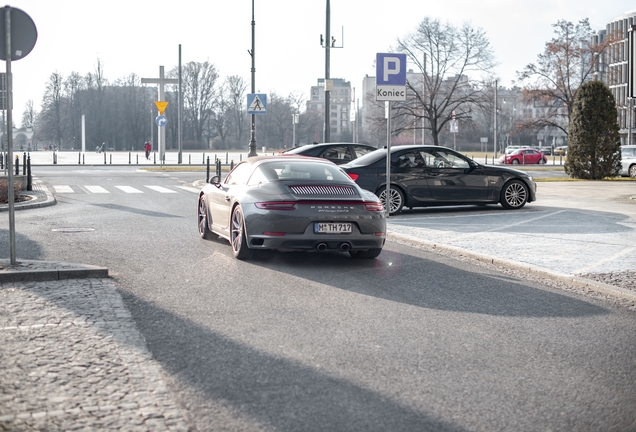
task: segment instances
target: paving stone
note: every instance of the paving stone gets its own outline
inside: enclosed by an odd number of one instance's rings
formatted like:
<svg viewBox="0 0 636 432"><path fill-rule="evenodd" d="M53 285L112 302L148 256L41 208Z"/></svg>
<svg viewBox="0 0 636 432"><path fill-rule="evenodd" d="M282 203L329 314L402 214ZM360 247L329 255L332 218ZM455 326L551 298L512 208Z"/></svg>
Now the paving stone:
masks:
<svg viewBox="0 0 636 432"><path fill-rule="evenodd" d="M138 430L142 431L187 430L183 417L171 398L162 379L159 365L153 360L120 296L112 280L88 278L56 281L0 283L0 408L0 430L20 431L25 430L65 431L72 430Z"/></svg>

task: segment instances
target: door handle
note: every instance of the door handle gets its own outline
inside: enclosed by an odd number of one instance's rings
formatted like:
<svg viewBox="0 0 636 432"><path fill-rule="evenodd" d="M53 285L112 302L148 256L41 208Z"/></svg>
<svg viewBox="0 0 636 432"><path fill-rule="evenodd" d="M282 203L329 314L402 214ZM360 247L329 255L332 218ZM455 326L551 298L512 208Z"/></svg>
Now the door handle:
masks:
<svg viewBox="0 0 636 432"><path fill-rule="evenodd" d="M227 196L225 196L225 201L229 202L231 200L230 196L225 195Z"/></svg>

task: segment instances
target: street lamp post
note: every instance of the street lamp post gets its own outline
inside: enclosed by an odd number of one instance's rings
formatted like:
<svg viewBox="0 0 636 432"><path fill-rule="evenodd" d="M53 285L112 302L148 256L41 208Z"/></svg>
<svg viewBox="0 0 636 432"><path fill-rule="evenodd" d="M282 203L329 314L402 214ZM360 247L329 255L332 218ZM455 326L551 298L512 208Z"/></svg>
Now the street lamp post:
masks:
<svg viewBox="0 0 636 432"><path fill-rule="evenodd" d="M251 93L254 94L256 93L255 82L255 30L254 7L254 0L252 0L252 19L251 24L252 30L251 49L252 50L248 51L251 57ZM256 149L255 126L255 114L251 114L251 137L249 145L249 150L248 157L257 156Z"/></svg>

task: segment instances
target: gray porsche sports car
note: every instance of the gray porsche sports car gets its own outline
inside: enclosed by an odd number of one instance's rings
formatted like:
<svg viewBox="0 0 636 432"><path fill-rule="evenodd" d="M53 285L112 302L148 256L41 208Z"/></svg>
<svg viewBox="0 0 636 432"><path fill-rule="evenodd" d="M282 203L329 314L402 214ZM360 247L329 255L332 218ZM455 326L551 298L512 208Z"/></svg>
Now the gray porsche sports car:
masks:
<svg viewBox="0 0 636 432"><path fill-rule="evenodd" d="M234 256L242 260L250 258L254 250L273 249L284 251L347 251L352 258L373 259L380 254L386 240L386 220L383 204L374 194L361 188L335 164L324 159L295 156L262 156L251 158L236 165L222 182L218 176L213 176L200 192L198 200L198 228L200 236L205 239L212 239L219 235L230 242Z"/></svg>

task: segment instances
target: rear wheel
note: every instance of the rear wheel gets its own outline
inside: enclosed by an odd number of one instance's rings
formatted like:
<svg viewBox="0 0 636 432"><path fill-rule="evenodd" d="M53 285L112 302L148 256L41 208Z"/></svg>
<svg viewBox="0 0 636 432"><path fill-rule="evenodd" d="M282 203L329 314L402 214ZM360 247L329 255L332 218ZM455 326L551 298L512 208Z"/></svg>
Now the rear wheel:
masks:
<svg viewBox="0 0 636 432"><path fill-rule="evenodd" d="M218 237L209 229L209 217L207 204L203 195L199 196L198 213L198 229L200 237L206 240L212 240Z"/></svg>
<svg viewBox="0 0 636 432"><path fill-rule="evenodd" d="M238 260L245 260L250 258L252 254L252 250L248 248L244 226L244 217L241 206L239 205L233 209L231 220L231 235L230 237L233 254Z"/></svg>
<svg viewBox="0 0 636 432"><path fill-rule="evenodd" d="M402 209L404 205L404 195L400 189L393 187L390 188L389 205L389 214L391 215L399 213ZM379 198L382 203L386 206L386 187L383 187L376 192L376 194Z"/></svg>
<svg viewBox="0 0 636 432"><path fill-rule="evenodd" d="M538 160L538 164L540 165L544 165L546 162L547 161L543 158L542 158Z"/></svg>
<svg viewBox="0 0 636 432"><path fill-rule="evenodd" d="M628 173L631 178L636 178L636 165L633 165L629 167Z"/></svg>
<svg viewBox="0 0 636 432"><path fill-rule="evenodd" d="M527 203L528 197L528 188L521 180L512 180L505 184L501 194L500 202L503 207L507 209L520 209Z"/></svg>
<svg viewBox="0 0 636 432"><path fill-rule="evenodd" d="M371 249L362 251L349 251L349 253L352 258L359 259L373 259L379 256L382 250L382 248L375 248Z"/></svg>

